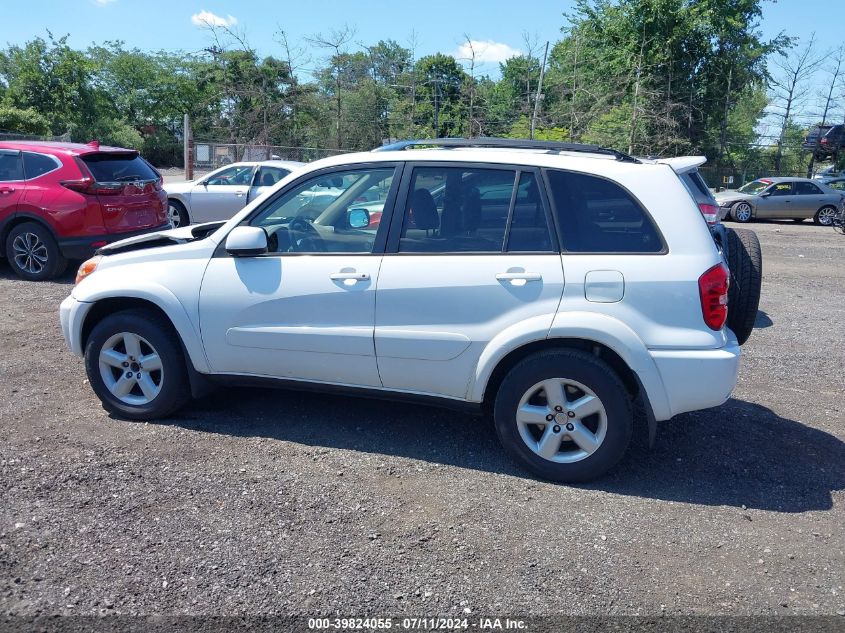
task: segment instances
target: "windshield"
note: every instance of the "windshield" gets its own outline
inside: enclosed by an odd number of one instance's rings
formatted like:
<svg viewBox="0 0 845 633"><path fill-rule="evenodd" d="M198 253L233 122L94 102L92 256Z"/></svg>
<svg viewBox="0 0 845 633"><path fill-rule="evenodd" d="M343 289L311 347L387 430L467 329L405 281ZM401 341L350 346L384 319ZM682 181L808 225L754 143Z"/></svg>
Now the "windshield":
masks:
<svg viewBox="0 0 845 633"><path fill-rule="evenodd" d="M759 194L772 184L771 181L765 180L755 180L757 181L750 182L739 188L739 192L755 195Z"/></svg>
<svg viewBox="0 0 845 633"><path fill-rule="evenodd" d="M158 176L149 165L136 153L120 153L116 154L100 153L94 153L81 156L82 160L91 172L97 182L122 182L156 180Z"/></svg>

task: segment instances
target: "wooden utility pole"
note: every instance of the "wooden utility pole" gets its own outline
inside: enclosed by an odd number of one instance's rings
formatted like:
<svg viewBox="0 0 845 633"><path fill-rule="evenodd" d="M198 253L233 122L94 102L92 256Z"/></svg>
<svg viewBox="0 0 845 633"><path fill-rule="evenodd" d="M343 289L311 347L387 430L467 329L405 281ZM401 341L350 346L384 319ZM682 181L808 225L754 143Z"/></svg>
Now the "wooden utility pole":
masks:
<svg viewBox="0 0 845 633"><path fill-rule="evenodd" d="M544 72L548 54L549 42L547 41L545 45L545 48L543 60L541 67L539 79L530 128L530 139L534 139L536 120L538 115L540 102L543 97L542 90L544 76Z"/></svg>
<svg viewBox="0 0 845 633"><path fill-rule="evenodd" d="M184 115L183 130L183 150L184 158L185 180L193 180L194 146L193 138L190 125L190 119L187 113Z"/></svg>

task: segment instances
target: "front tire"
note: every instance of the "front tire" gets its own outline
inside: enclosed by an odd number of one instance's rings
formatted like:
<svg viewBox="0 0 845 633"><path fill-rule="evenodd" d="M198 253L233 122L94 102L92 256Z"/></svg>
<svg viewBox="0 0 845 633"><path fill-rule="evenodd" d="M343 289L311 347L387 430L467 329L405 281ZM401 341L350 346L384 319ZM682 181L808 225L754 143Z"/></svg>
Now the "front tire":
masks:
<svg viewBox="0 0 845 633"><path fill-rule="evenodd" d="M825 206L818 210L814 216L813 220L816 225L827 226L831 226L837 213L836 207L830 206Z"/></svg>
<svg viewBox="0 0 845 633"><path fill-rule="evenodd" d="M747 223L751 221L753 214L753 210L750 203L743 201L733 204L731 211L731 216L734 221L741 223Z"/></svg>
<svg viewBox="0 0 845 633"><path fill-rule="evenodd" d="M593 479L605 473L619 461L627 449L632 435L633 419L631 400L625 387L613 370L599 358L579 350L562 350L537 353L523 360L509 371L500 385L494 404L494 423L500 442L514 460L538 477L559 482L578 482Z"/></svg>
<svg viewBox="0 0 845 633"><path fill-rule="evenodd" d="M55 239L49 230L40 224L33 222L25 222L13 228L9 234L6 241L5 252L12 270L20 277L27 280L40 281L51 279L61 274L67 268L67 260L62 256Z"/></svg>
<svg viewBox="0 0 845 633"><path fill-rule="evenodd" d="M168 214L170 221L174 228L190 225L190 219L187 211L184 205L177 200L169 199L168 202Z"/></svg>
<svg viewBox="0 0 845 633"><path fill-rule="evenodd" d="M108 316L95 326L88 339L85 351L85 366L91 386L107 411L121 418L133 420L150 420L166 417L182 407L190 398L190 389L183 352L177 335L169 322L156 312L149 310L128 310Z"/></svg>

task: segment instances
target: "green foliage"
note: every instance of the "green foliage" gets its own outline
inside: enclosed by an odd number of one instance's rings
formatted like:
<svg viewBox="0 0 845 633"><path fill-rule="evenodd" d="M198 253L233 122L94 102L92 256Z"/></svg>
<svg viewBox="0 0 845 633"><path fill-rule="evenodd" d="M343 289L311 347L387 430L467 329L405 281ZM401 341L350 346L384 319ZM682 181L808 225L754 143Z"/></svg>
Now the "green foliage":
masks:
<svg viewBox="0 0 845 633"><path fill-rule="evenodd" d="M390 39L369 46L355 45L349 29L312 42L328 53L315 70L296 74L287 44L275 55L261 57L233 32L211 32L213 44L200 54L127 49L122 42L108 41L82 51L69 48L66 38L45 37L0 50L0 127L35 134L70 134L74 141L94 139L137 148L160 164L179 162L183 114L190 114L195 138L225 142L367 150L389 138L480 135L529 136L542 63L535 54L523 54L500 63L500 79L471 75L451 56L438 53L415 60L411 51ZM718 170L753 171L770 161L770 151L761 143L756 131L766 105L766 57L790 45L787 37L764 41L759 30L762 0L577 0L558 41L551 46L536 123L535 138L597 143L644 155L704 152ZM785 160L789 167L805 159L790 146ZM791 130L787 142L793 144L799 132Z"/></svg>
<svg viewBox="0 0 845 633"><path fill-rule="evenodd" d="M4 105L0 104L0 131L14 132L22 134L43 135L50 135L51 132L48 119L32 108L19 108L9 105Z"/></svg>

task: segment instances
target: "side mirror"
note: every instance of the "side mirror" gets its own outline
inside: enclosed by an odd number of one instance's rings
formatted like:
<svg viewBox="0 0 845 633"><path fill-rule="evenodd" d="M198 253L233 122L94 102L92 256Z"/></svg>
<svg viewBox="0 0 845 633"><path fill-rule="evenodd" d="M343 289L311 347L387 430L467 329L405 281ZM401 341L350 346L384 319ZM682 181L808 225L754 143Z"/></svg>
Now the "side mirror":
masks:
<svg viewBox="0 0 845 633"><path fill-rule="evenodd" d="M767 197L769 197L773 194L770 192L764 192L760 194L760 197L764 198Z"/></svg>
<svg viewBox="0 0 845 633"><path fill-rule="evenodd" d="M350 228L357 229L366 228L370 222L370 215L368 210L359 208L354 208L347 211L347 223Z"/></svg>
<svg viewBox="0 0 845 633"><path fill-rule="evenodd" d="M268 252L268 244L267 235L264 229L258 227L242 226L238 226L231 231L226 238L225 247L226 251L231 255L237 257L245 257L262 255Z"/></svg>

